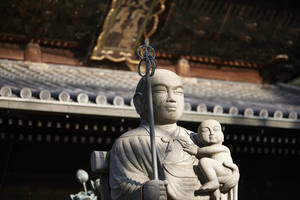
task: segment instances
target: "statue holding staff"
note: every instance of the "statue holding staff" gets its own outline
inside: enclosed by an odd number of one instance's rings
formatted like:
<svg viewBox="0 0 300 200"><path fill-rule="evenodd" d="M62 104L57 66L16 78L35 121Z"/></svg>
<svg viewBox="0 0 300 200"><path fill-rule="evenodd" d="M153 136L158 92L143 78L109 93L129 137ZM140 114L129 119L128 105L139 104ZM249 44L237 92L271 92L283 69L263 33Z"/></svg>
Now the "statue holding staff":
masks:
<svg viewBox="0 0 300 200"><path fill-rule="evenodd" d="M205 183L201 178L201 172L199 175L199 159L194 155L188 152L184 146L182 141L188 144L198 144L195 140L195 133L177 125L177 122L180 118L183 112L184 104L184 93L181 78L171 71L161 69L151 70L152 76L149 76L150 82L144 75L140 80L137 86L134 97L134 104L137 112L141 118L141 123L138 127L123 134L116 140L109 154L109 186L111 199L116 200L175 200L207 200L211 199L211 193L197 193L198 189ZM228 192L238 183L239 174L237 166L231 162L222 164L231 172L222 177L220 184L223 192L220 197L221 200L236 200L238 199ZM148 83L151 83L151 91L153 107L153 113L154 123L152 132L148 105L149 91ZM157 159L157 164L153 166L153 160ZM155 131L155 135L151 133Z"/></svg>

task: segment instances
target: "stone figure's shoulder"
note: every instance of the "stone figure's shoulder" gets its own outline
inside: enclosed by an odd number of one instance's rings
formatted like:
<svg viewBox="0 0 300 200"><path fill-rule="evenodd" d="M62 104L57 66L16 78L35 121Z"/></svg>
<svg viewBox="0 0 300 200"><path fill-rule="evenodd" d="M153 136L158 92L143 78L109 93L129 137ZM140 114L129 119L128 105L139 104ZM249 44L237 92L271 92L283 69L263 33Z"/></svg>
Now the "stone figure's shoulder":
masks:
<svg viewBox="0 0 300 200"><path fill-rule="evenodd" d="M113 149L117 148L122 146L123 147L125 143L126 145L124 146L130 145L128 146L135 145L139 145L135 142L140 141L139 138L141 137L145 137L149 138L149 134L144 127L140 126L136 128L131 130L124 133L119 137L116 139L112 148Z"/></svg>
<svg viewBox="0 0 300 200"><path fill-rule="evenodd" d="M194 144L199 145L199 142L196 136L198 133L196 133L192 131L185 128L181 127L183 131L185 131L191 140Z"/></svg>
<svg viewBox="0 0 300 200"><path fill-rule="evenodd" d="M141 136L149 136L149 134L145 128L141 126L140 126L136 128L126 132L119 137L120 139L122 138L126 139L124 138L129 138Z"/></svg>
<svg viewBox="0 0 300 200"><path fill-rule="evenodd" d="M198 134L194 132L185 128L180 126L181 129L185 131L189 136L190 134L190 137L194 137L194 135Z"/></svg>
<svg viewBox="0 0 300 200"><path fill-rule="evenodd" d="M229 153L231 153L229 148L227 146L223 145L222 146L226 152L227 153L231 154Z"/></svg>
<svg viewBox="0 0 300 200"><path fill-rule="evenodd" d="M190 134L194 132L192 131L191 131L181 126L178 126L183 130L188 134Z"/></svg>

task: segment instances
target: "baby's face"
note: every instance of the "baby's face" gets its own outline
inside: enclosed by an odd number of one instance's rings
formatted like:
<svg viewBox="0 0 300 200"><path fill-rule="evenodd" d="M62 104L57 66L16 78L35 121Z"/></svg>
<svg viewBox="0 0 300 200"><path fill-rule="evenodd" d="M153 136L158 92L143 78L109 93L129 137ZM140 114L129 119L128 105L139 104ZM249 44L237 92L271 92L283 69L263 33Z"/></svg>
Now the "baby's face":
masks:
<svg viewBox="0 0 300 200"><path fill-rule="evenodd" d="M198 136L200 141L205 145L218 144L222 144L224 137L221 126L219 122L215 120L204 120L199 127L198 132Z"/></svg>

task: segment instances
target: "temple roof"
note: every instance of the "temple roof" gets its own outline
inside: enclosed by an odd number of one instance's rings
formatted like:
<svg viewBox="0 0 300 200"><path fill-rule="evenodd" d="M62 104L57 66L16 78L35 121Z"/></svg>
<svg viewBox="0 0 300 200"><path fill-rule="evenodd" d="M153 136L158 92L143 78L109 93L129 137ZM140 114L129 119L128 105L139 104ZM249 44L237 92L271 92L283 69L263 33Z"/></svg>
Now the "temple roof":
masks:
<svg viewBox="0 0 300 200"><path fill-rule="evenodd" d="M92 51L97 45L97 37L100 41L101 34L112 33L106 36L109 41L103 40L98 49L106 51L111 48L107 54L111 55L111 50L120 48L125 60L128 53L135 52L137 45L145 39L140 36L147 33L151 41L152 46L163 55L173 55L172 59L181 56L188 56L192 58L211 58L222 62L236 60L248 63L252 62L260 66L272 59L279 54L285 54L289 56L290 65L294 68L299 68L299 27L300 23L299 6L295 0L274 1L268 0L237 0L233 1L223 0L190 0L156 1L153 9L150 5L153 0L145 0L144 4L140 1L133 0L124 2L119 0L113 1L99 1L95 0L85 1L80 0L68 1L58 1L46 0L41 3L33 0L3 0L0 5L0 10L4 16L0 19L0 43L18 44L22 47L31 41L39 44L43 47L69 49L84 63L90 62L90 56L98 60L102 56L101 52L94 56ZM134 19L144 19L134 24ZM109 12L115 12L111 20ZM145 13L149 10L153 10L154 13ZM141 25L143 20L149 24ZM116 31L115 27L122 27ZM106 20L110 22L105 24ZM135 53L130 56L134 57Z"/></svg>
<svg viewBox="0 0 300 200"><path fill-rule="evenodd" d="M299 51L295 50L299 48L299 27L300 23L299 18L299 4L292 0L286 1L275 1L263 0L259 1L243 0L230 1L224 0L192 0L188 1L176 0L171 3L167 18L162 23L162 28L157 31L153 38L153 46L161 51L187 54L191 53L206 56L212 56L227 59L241 59L247 61L255 61L262 64L277 54L287 54L292 58L298 60L299 56Z"/></svg>
<svg viewBox="0 0 300 200"><path fill-rule="evenodd" d="M34 63L19 61L0 60L0 85L1 89L0 106L4 108L60 112L67 112L83 114L110 115L128 117L138 117L134 110L132 99L136 85L139 79L139 75L135 72L84 67L78 67L63 65ZM210 116L215 118L220 116L225 123L239 123L251 126L251 122L240 122L247 119L259 121L265 125L268 120L295 122L300 123L297 116L300 116L300 93L298 88L284 84L269 85L265 86L261 84L249 83L243 83L205 79L195 78L182 78L185 94L185 113L182 120L189 121L199 121ZM240 119L235 122L228 122L228 119L234 117Z"/></svg>

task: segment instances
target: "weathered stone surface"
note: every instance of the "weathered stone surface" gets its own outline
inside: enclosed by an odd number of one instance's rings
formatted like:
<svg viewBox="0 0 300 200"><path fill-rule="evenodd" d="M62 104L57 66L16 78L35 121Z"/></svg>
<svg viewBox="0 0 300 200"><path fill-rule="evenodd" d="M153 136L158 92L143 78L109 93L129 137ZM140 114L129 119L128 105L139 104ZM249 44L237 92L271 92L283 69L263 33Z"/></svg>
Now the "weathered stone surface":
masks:
<svg viewBox="0 0 300 200"><path fill-rule="evenodd" d="M138 83L134 97L134 104L137 112L140 116L142 120L140 126L121 135L115 142L109 154L109 188L112 200L131 199L160 200L164 199L173 200L206 200L210 199L227 200L237 200L237 191L236 186L238 182L239 176L238 168L232 161L228 148L221 145L224 137L219 123L213 120L205 121L202 125L200 133L203 137L197 137L197 134L177 125L177 122L180 118L184 109L184 101L183 86L180 78L173 72L166 70L157 70L151 79L153 100L153 106L155 125L155 143L157 151L159 180L153 180L153 174L150 143L149 128L147 120L147 111L145 107L145 79L141 79ZM93 166L102 166L100 171L108 171L102 169L108 159L101 159L103 163L94 163ZM207 180L202 178L209 174L205 172L213 170L213 174L212 178ZM195 170L198 165L201 169L209 169L202 174L199 169ZM198 151L201 153L203 147L206 154L198 155ZM196 149L196 153L191 153L190 148ZM202 142L198 142L198 138L203 138ZM208 132L214 131L212 137ZM217 163L216 169L212 166ZM204 138L204 133L209 135Z"/></svg>

